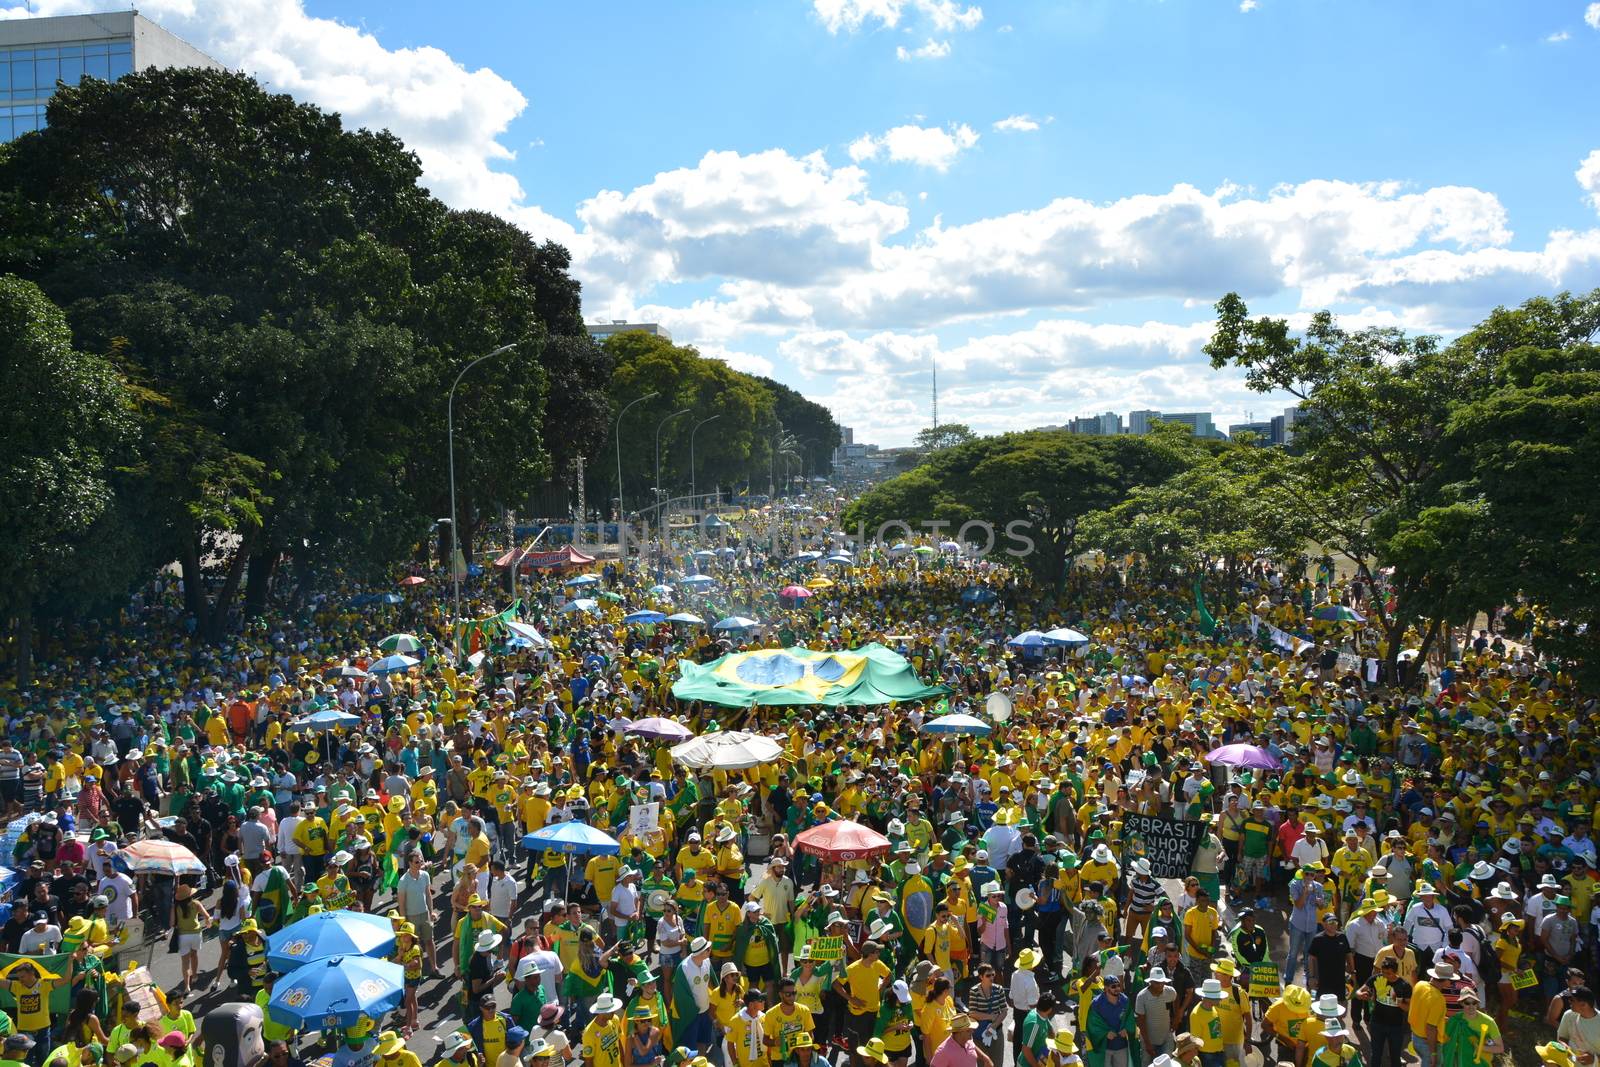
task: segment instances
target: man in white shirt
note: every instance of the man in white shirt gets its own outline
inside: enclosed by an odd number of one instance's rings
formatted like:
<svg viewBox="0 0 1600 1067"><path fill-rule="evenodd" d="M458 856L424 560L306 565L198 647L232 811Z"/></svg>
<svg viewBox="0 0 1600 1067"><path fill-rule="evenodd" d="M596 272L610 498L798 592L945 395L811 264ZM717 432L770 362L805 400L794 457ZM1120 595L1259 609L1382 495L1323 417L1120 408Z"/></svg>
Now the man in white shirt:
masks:
<svg viewBox="0 0 1600 1067"><path fill-rule="evenodd" d="M283 866L294 876L299 877L303 860L302 852L294 837L294 831L304 819L297 809L291 807L290 813L279 818L277 830L277 852Z"/></svg>
<svg viewBox="0 0 1600 1067"><path fill-rule="evenodd" d="M630 928L639 923L641 916L641 897L639 889L641 874L635 867L624 867L620 872L607 907L607 918L614 925L617 939L631 938Z"/></svg>
<svg viewBox="0 0 1600 1067"><path fill-rule="evenodd" d="M20 936L18 952L23 955L51 955L58 951L62 938L62 933L59 927L50 923L48 915L42 911L34 915L33 925Z"/></svg>
<svg viewBox="0 0 1600 1067"><path fill-rule="evenodd" d="M131 877L112 868L98 881L97 894L107 900L107 920L114 931L129 922L137 912L138 900L136 885Z"/></svg>
<svg viewBox="0 0 1600 1067"><path fill-rule="evenodd" d="M1290 856L1293 866L1297 869L1313 863L1327 863L1329 858L1326 845L1320 839L1320 826L1314 822L1307 822L1304 827L1304 836L1295 845Z"/></svg>
<svg viewBox="0 0 1600 1067"><path fill-rule="evenodd" d="M674 1038L704 1054L709 1049L712 1038L712 1029L709 1017L710 1005L710 990L715 981L710 943L705 937L696 937L690 944L689 956L677 966L692 993L698 1014L694 1020L689 1022L680 1036L675 1025Z"/></svg>
<svg viewBox="0 0 1600 1067"><path fill-rule="evenodd" d="M477 879L477 893L488 902L488 909L491 914L509 927L518 894L516 881L507 873L503 859L497 858L490 861L489 870L478 873Z"/></svg>
<svg viewBox="0 0 1600 1067"><path fill-rule="evenodd" d="M1417 887L1417 899L1406 912L1403 925L1419 958L1419 963L1424 960L1431 960L1433 954L1444 948L1447 942L1447 932L1454 927L1454 921L1448 909L1440 903L1437 888L1425 882Z"/></svg>

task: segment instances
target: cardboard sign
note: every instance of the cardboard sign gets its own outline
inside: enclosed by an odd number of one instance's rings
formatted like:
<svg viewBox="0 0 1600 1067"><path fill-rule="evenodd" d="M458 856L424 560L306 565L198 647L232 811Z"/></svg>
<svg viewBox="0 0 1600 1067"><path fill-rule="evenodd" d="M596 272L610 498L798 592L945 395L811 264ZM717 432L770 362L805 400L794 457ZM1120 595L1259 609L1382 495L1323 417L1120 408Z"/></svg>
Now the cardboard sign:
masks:
<svg viewBox="0 0 1600 1067"><path fill-rule="evenodd" d="M1197 852L1206 829L1205 824L1197 821L1179 821L1152 815L1130 814L1124 818L1123 833L1125 838L1136 838L1143 842L1143 857L1149 861L1155 878L1185 878L1190 872Z"/></svg>
<svg viewBox="0 0 1600 1067"><path fill-rule="evenodd" d="M842 960L844 956L844 938L839 936L814 937L809 943L811 950L812 958L820 962L833 962Z"/></svg>
<svg viewBox="0 0 1600 1067"><path fill-rule="evenodd" d="M651 803L631 805L629 811L629 831L635 835L640 836L655 831L659 825L659 814L660 804L655 802Z"/></svg>
<svg viewBox="0 0 1600 1067"><path fill-rule="evenodd" d="M145 967L135 967L122 974L125 997L139 1006L139 1019L141 1023L155 1023L163 1014L161 1005L156 995L156 986L149 969Z"/></svg>
<svg viewBox="0 0 1600 1067"><path fill-rule="evenodd" d="M1539 984L1539 980L1533 968L1528 969L1514 973L1511 979L1511 983L1516 990L1522 990L1535 987Z"/></svg>
<svg viewBox="0 0 1600 1067"><path fill-rule="evenodd" d="M1249 999L1261 999L1272 1000L1281 995L1281 981L1278 967L1273 963L1265 961L1250 966L1251 979L1248 993Z"/></svg>

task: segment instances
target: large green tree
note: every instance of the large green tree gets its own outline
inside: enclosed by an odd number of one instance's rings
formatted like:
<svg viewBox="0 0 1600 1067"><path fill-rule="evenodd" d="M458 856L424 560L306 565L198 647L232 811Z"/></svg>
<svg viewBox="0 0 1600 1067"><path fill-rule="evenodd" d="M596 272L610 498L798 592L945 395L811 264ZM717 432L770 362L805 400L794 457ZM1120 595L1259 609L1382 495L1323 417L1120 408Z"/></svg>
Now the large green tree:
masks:
<svg viewBox="0 0 1600 1067"><path fill-rule="evenodd" d="M1471 552L1461 553L1492 595L1491 603L1509 603L1523 596L1541 616L1536 645L1574 664L1587 684L1600 684L1600 345L1600 291L1530 300L1517 309L1498 309L1457 344L1493 362L1494 390L1456 405L1450 416L1445 443L1454 453L1450 467L1458 500L1451 510L1468 512L1471 520Z"/></svg>
<svg viewBox="0 0 1600 1067"><path fill-rule="evenodd" d="M880 485L850 504L844 515L848 529L872 535L887 523L904 523L916 531L933 522L942 536L960 535L966 523L980 523L995 531L997 553L1016 543L1005 539L1008 528L1024 532L1031 545L1020 560L1041 583L1058 589L1079 546L1076 527L1084 517L1122 501L1135 486L1159 483L1183 467L1183 455L1165 444L1164 437L1092 437L1059 431L1031 431L981 438L934 453L923 464ZM988 538L973 526L964 536L981 544Z"/></svg>
<svg viewBox="0 0 1600 1067"><path fill-rule="evenodd" d="M593 450L605 431L608 358L586 337L566 253L488 215L448 210L421 187L418 160L390 133L345 130L338 116L266 92L245 76L211 71L152 69L110 85L90 79L53 96L47 128L0 153L0 267L34 280L67 314L80 349L110 354L135 388L143 442L124 515L137 516L149 546L183 565L190 608L208 636L229 626L241 588L249 611L260 607L278 564L292 565L302 586L330 571L376 577L423 545L434 517L449 513L446 465L446 395L459 370L480 354L514 341L515 352L475 368L457 392L455 450L463 546L470 555L473 532L503 504L515 505L545 483L553 464ZM558 404L559 431L544 431L549 403Z"/></svg>
<svg viewBox="0 0 1600 1067"><path fill-rule="evenodd" d="M632 408L621 423L622 476L629 512L647 508L653 503L652 489L656 488L656 444L659 430L661 474L659 488L667 495L684 495L692 482L700 493L748 477L757 456L765 466L770 434L777 423L774 395L756 378L736 371L723 361L701 356L693 347L677 345L645 331L627 331L608 338L603 347L615 366L610 388L613 411L654 392L656 396ZM615 497L615 441L593 469L593 483L605 496ZM695 470L690 477L691 443Z"/></svg>
<svg viewBox="0 0 1600 1067"><path fill-rule="evenodd" d="M0 559L0 614L12 620L18 683L29 684L35 616L50 609L83 568L103 565L90 559L96 528L113 517L115 469L134 432L132 400L124 381L106 360L74 350L64 315L32 284L7 274L0 277L0 394L6 398L0 421Z"/></svg>
<svg viewBox="0 0 1600 1067"><path fill-rule="evenodd" d="M1299 526L1293 531L1345 560L1372 586L1382 568L1392 569L1385 582L1394 595L1371 601L1372 617L1382 635L1384 654L1391 668L1412 630L1418 631L1424 656L1447 626L1468 622L1486 593L1477 584L1478 571L1460 564L1475 535L1473 508L1452 491L1446 428L1455 404L1485 394L1493 387L1494 361L1479 349L1387 328L1346 331L1327 311L1316 314L1302 335L1296 336L1283 319L1251 318L1242 299L1231 293L1218 303L1216 332L1206 349L1214 367L1243 368L1248 386L1259 392L1292 395L1302 409L1295 428L1296 455L1263 490L1278 497L1281 513Z"/></svg>

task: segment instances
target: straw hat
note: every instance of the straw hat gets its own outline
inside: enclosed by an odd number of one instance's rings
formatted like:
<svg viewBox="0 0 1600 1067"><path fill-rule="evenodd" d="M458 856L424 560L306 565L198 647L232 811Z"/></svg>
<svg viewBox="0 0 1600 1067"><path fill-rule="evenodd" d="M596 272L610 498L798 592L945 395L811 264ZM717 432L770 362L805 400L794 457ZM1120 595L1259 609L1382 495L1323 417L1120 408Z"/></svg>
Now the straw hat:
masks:
<svg viewBox="0 0 1600 1067"><path fill-rule="evenodd" d="M381 1057L387 1057L396 1055L406 1047L404 1041L396 1031L385 1031L378 1037L378 1043L375 1049L376 1054Z"/></svg>
<svg viewBox="0 0 1600 1067"><path fill-rule="evenodd" d="M1020 951L1015 962L1016 969L1022 971L1032 971L1042 960L1042 953L1037 949L1029 947Z"/></svg>

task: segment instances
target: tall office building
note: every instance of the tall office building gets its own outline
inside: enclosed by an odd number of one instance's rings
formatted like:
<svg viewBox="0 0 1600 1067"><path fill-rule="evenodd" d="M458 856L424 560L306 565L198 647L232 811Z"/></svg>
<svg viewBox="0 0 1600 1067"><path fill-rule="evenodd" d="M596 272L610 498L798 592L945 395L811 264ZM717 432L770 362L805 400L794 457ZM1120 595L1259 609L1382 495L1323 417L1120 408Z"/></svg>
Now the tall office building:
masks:
<svg viewBox="0 0 1600 1067"><path fill-rule="evenodd" d="M134 11L99 14L0 20L0 141L8 141L45 125L45 106L59 82L74 86L85 76L114 81L130 73L150 68L193 67L224 69L221 64Z"/></svg>
<svg viewBox="0 0 1600 1067"><path fill-rule="evenodd" d="M1152 423L1162 418L1161 412L1150 409L1142 409L1129 411L1127 422L1127 433L1141 435L1150 432Z"/></svg>

